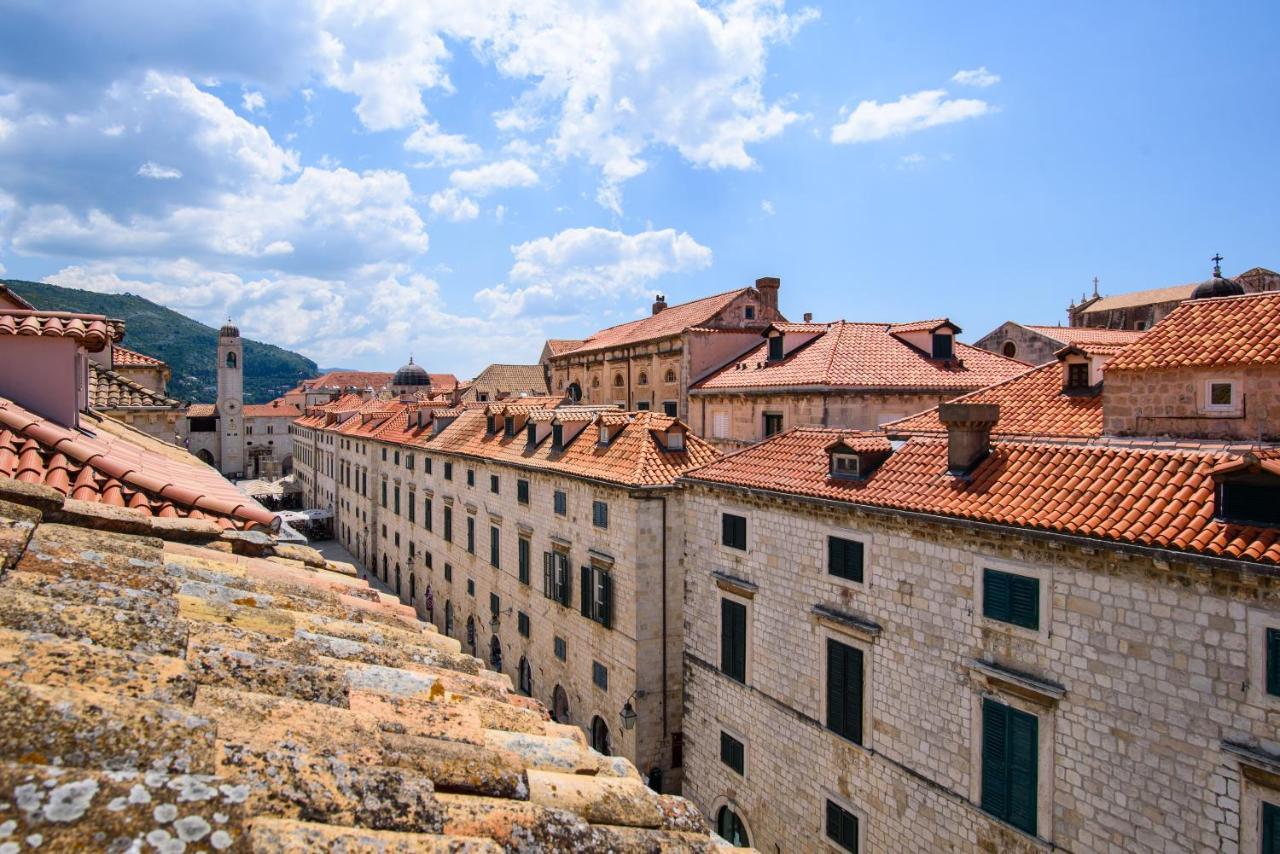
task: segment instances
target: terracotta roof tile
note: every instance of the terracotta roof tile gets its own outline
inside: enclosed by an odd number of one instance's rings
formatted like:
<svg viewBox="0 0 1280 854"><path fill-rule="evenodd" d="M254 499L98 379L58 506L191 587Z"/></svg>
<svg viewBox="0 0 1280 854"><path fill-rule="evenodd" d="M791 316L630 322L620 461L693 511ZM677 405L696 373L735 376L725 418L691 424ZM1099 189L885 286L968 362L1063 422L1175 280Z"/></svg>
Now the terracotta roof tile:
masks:
<svg viewBox="0 0 1280 854"><path fill-rule="evenodd" d="M335 388L347 388L347 387L380 389L386 386L394 376L393 372L365 371L332 371L319 377L302 381L298 389Z"/></svg>
<svg viewBox="0 0 1280 854"><path fill-rule="evenodd" d="M71 498L123 507L135 507L148 516L165 515L211 519L226 527L274 527L276 517L213 470L182 449L157 440L110 418L82 415L80 430L71 430L37 416L9 400L0 397L0 477L47 485Z"/></svg>
<svg viewBox="0 0 1280 854"><path fill-rule="evenodd" d="M166 363L159 359L128 349L117 344L112 347L112 366L166 367Z"/></svg>
<svg viewBox="0 0 1280 854"><path fill-rule="evenodd" d="M543 706L515 692L509 677L462 653L459 642L416 620L412 609L358 581L352 567L244 557L194 546L0 515L0 531L14 534L0 566L0 708L10 737L0 737L0 820L21 839L39 839L51 851L102 850L106 838L124 850L187 840L185 850L278 851L718 851L706 822L686 800L650 791L630 762L592 752L580 731L552 722Z"/></svg>
<svg viewBox="0 0 1280 854"><path fill-rule="evenodd" d="M1139 291L1103 297L1086 308L1083 313L1093 313L1160 303L1187 300L1198 285L1193 283Z"/></svg>
<svg viewBox="0 0 1280 854"><path fill-rule="evenodd" d="M1128 344L1138 340L1145 334L1143 331L1084 327L1022 325L1025 328L1065 344L1087 345L1110 344Z"/></svg>
<svg viewBox="0 0 1280 854"><path fill-rule="evenodd" d="M1137 341L1126 348L1108 363L1107 371L1243 365L1280 365L1280 292L1266 292L1257 294L1213 299L1189 300L1181 304Z"/></svg>
<svg viewBox="0 0 1280 854"><path fill-rule="evenodd" d="M601 330L584 341L581 346L571 351L576 354L677 335L689 328L710 322L714 317L734 300L752 289L742 288L669 307L656 314Z"/></svg>
<svg viewBox="0 0 1280 854"><path fill-rule="evenodd" d="M183 406L180 401L166 397L90 360L89 365L89 404L95 408L106 411L134 408L164 408L178 410Z"/></svg>
<svg viewBox="0 0 1280 854"><path fill-rule="evenodd" d="M991 403L1000 405L999 420L991 432L993 436L1050 437L1076 437L1085 438L1101 436L1103 424L1102 394L1067 394L1063 392L1063 366L1055 361L1028 371L1005 381L956 398L954 403ZM937 407L884 425L881 429L890 434L942 434L947 431L938 418Z"/></svg>
<svg viewBox="0 0 1280 854"><path fill-rule="evenodd" d="M584 343L584 339L547 339L546 345L551 355L558 355L578 348Z"/></svg>
<svg viewBox="0 0 1280 854"><path fill-rule="evenodd" d="M724 484L951 517L1270 564L1280 564L1280 529L1231 524L1214 518L1214 469L1233 458L1229 453L1066 445L1015 441L994 442L990 455L963 480L947 475L947 440L918 436L907 441L864 481L830 478L825 448L842 435L840 430L796 428L685 475L686 480Z"/></svg>
<svg viewBox="0 0 1280 854"><path fill-rule="evenodd" d="M266 404L248 404L243 407L243 414L245 418L260 417L297 417L301 415L301 409L297 406L278 399Z"/></svg>
<svg viewBox="0 0 1280 854"><path fill-rule="evenodd" d="M463 400L474 400L477 394L483 392L491 398L501 395L517 396L523 394L545 396L548 392L544 370L542 364L526 365L504 364L491 364L470 382L461 396Z"/></svg>
<svg viewBox="0 0 1280 854"><path fill-rule="evenodd" d="M958 342L954 346L955 360L935 360L894 333L890 324L836 321L822 333L788 353L782 361L769 362L767 342L694 385L695 391L806 386L846 388L920 388L961 391L979 388L1024 372L1025 364ZM941 321L927 321L921 331L936 327Z"/></svg>
<svg viewBox="0 0 1280 854"><path fill-rule="evenodd" d="M214 417L218 415L217 411L216 404L204 404L191 404L187 407L186 414L187 418L197 418Z"/></svg>
<svg viewBox="0 0 1280 854"><path fill-rule="evenodd" d="M101 315L78 314L67 312L27 310L5 308L0 310L0 335L31 336L42 336L75 339L91 352L101 351L109 341L118 341L124 336L124 322L107 318Z"/></svg>

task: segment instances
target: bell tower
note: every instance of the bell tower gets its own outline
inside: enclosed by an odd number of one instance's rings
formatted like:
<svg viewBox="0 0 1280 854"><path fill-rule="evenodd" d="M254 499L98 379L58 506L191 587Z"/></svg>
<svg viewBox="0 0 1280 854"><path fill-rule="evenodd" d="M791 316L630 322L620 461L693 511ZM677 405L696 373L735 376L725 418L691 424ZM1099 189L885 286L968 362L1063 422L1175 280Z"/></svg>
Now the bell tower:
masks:
<svg viewBox="0 0 1280 854"><path fill-rule="evenodd" d="M217 409L219 420L220 469L225 476L242 476L245 470L244 451L243 406L243 347L239 331L229 318L219 332L217 348Z"/></svg>

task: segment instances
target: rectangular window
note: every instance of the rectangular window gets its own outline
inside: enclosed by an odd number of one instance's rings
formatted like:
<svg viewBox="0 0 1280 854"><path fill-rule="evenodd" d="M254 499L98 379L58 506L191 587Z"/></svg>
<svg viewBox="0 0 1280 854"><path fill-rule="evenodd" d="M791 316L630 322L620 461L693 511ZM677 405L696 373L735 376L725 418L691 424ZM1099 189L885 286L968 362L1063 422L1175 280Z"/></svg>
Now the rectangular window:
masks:
<svg viewBox="0 0 1280 854"><path fill-rule="evenodd" d="M491 616L498 616L500 612L500 599L498 595L494 593L491 593L489 599L490 610Z"/></svg>
<svg viewBox="0 0 1280 854"><path fill-rule="evenodd" d="M387 459L387 450L385 447L381 449L381 460L385 462Z"/></svg>
<svg viewBox="0 0 1280 854"><path fill-rule="evenodd" d="M950 359L953 355L953 335L946 333L934 333L932 336L932 357L935 359Z"/></svg>
<svg viewBox="0 0 1280 854"><path fill-rule="evenodd" d="M1280 629L1274 628L1267 628L1265 633L1266 653L1266 693L1273 696L1280 696Z"/></svg>
<svg viewBox="0 0 1280 854"><path fill-rule="evenodd" d="M416 522L416 506L413 492L409 492L409 499L407 503L408 517L408 521L411 525Z"/></svg>
<svg viewBox="0 0 1280 854"><path fill-rule="evenodd" d="M567 607L570 603L569 562L567 553L559 551L544 552L544 587L543 591L545 596Z"/></svg>
<svg viewBox="0 0 1280 854"><path fill-rule="evenodd" d="M767 357L768 361L781 361L784 357L784 340L781 334L772 336L768 340L768 353Z"/></svg>
<svg viewBox="0 0 1280 854"><path fill-rule="evenodd" d="M517 497L518 503L526 505L529 504L529 481L525 479L520 479L517 483Z"/></svg>
<svg viewBox="0 0 1280 854"><path fill-rule="evenodd" d="M395 515L400 515L401 511L400 494L400 488L398 485L393 488L393 511Z"/></svg>
<svg viewBox="0 0 1280 854"><path fill-rule="evenodd" d="M740 775L744 775L745 764L744 757L744 744L727 733L720 731L720 758L723 763Z"/></svg>
<svg viewBox="0 0 1280 854"><path fill-rule="evenodd" d="M860 583L864 581L863 566L863 543L834 536L828 536L828 570L829 574L848 580Z"/></svg>
<svg viewBox="0 0 1280 854"><path fill-rule="evenodd" d="M515 429L516 419L512 416L507 416L505 419L504 432L506 438L511 438L515 436Z"/></svg>
<svg viewBox="0 0 1280 854"><path fill-rule="evenodd" d="M767 438L782 432L783 428L783 415L780 413L764 413L763 418L763 437Z"/></svg>
<svg viewBox="0 0 1280 854"><path fill-rule="evenodd" d="M467 477L466 478L468 487L474 487L475 483L475 473L474 469L468 468L466 473Z"/></svg>
<svg viewBox="0 0 1280 854"><path fill-rule="evenodd" d="M447 460L444 464L444 478L451 481L453 478L453 463Z"/></svg>
<svg viewBox="0 0 1280 854"><path fill-rule="evenodd" d="M554 653L556 658L562 661L567 660L567 644L564 638L555 635L554 640Z"/></svg>
<svg viewBox="0 0 1280 854"><path fill-rule="evenodd" d="M981 806L983 810L1035 836L1037 828L1038 718L991 699L983 699L982 718Z"/></svg>
<svg viewBox="0 0 1280 854"><path fill-rule="evenodd" d="M722 545L741 550L747 550L747 518L729 513L722 513Z"/></svg>
<svg viewBox="0 0 1280 854"><path fill-rule="evenodd" d="M446 505L443 509L443 537L446 542L453 542L452 517L452 508Z"/></svg>
<svg viewBox="0 0 1280 854"><path fill-rule="evenodd" d="M862 744L863 690L863 651L829 638L827 644L827 728L857 744Z"/></svg>
<svg viewBox="0 0 1280 854"><path fill-rule="evenodd" d="M555 423L552 428L552 450L558 452L563 450L563 428L561 424Z"/></svg>
<svg viewBox="0 0 1280 854"><path fill-rule="evenodd" d="M1067 365L1067 387L1073 389L1081 389L1089 387L1089 367L1088 363L1072 363Z"/></svg>
<svg viewBox="0 0 1280 854"><path fill-rule="evenodd" d="M475 554L475 518L469 515L466 520L466 549L470 554Z"/></svg>
<svg viewBox="0 0 1280 854"><path fill-rule="evenodd" d="M1208 408L1213 409L1230 410L1234 405L1234 383L1227 381L1209 381L1207 385L1206 403Z"/></svg>
<svg viewBox="0 0 1280 854"><path fill-rule="evenodd" d="M600 501L593 501L593 526L599 528L608 529L608 506L606 502Z"/></svg>
<svg viewBox="0 0 1280 854"><path fill-rule="evenodd" d="M408 470L412 471L415 467L414 462L414 454L406 454L405 461L405 466Z"/></svg>
<svg viewBox="0 0 1280 854"><path fill-rule="evenodd" d="M475 596L475 585L473 579L468 578L466 585L466 591L469 596Z"/></svg>
<svg viewBox="0 0 1280 854"><path fill-rule="evenodd" d="M1039 630L1039 579L990 569L984 569L983 579L984 593L983 615L988 618L1034 630Z"/></svg>
<svg viewBox="0 0 1280 854"><path fill-rule="evenodd" d="M608 671L607 667L598 662L593 661L592 666L592 680L594 685L601 690L608 690Z"/></svg>
<svg viewBox="0 0 1280 854"><path fill-rule="evenodd" d="M554 491L553 501L554 513L561 516L567 515L567 494L559 490Z"/></svg>
<svg viewBox="0 0 1280 854"><path fill-rule="evenodd" d="M669 417L677 417L678 406L676 401L663 401L663 410L665 415Z"/></svg>
<svg viewBox="0 0 1280 854"><path fill-rule="evenodd" d="M385 508L388 506L388 486L386 480L381 481L381 491L380 502L382 507Z"/></svg>
<svg viewBox="0 0 1280 854"><path fill-rule="evenodd" d="M400 451L396 450L393 455L393 462L395 466L400 466Z"/></svg>
<svg viewBox="0 0 1280 854"><path fill-rule="evenodd" d="M520 537L518 540L518 580L523 584L528 585L530 582L530 569L529 565L530 561L530 540L526 537Z"/></svg>
<svg viewBox="0 0 1280 854"><path fill-rule="evenodd" d="M424 469L425 473L429 475L432 474L432 459L429 457L424 457Z"/></svg>
<svg viewBox="0 0 1280 854"><path fill-rule="evenodd" d="M640 400L636 402L636 411L647 411L650 409L650 405L649 401Z"/></svg>
<svg viewBox="0 0 1280 854"><path fill-rule="evenodd" d="M613 594L612 577L609 571L593 566L587 565L581 567L580 608L582 615L608 628L612 627Z"/></svg>
<svg viewBox="0 0 1280 854"><path fill-rule="evenodd" d="M496 568L500 568L500 530L498 526L491 526L490 531L490 565Z"/></svg>
<svg viewBox="0 0 1280 854"><path fill-rule="evenodd" d="M1261 815L1262 825L1260 834L1262 854L1280 854L1280 805L1263 801Z"/></svg>
<svg viewBox="0 0 1280 854"><path fill-rule="evenodd" d="M517 615L517 626L519 635L526 638L530 636L531 631L530 618L527 613L520 611Z"/></svg>
<svg viewBox="0 0 1280 854"><path fill-rule="evenodd" d="M858 854L858 845L859 829L857 816L827 799L825 827L827 838L843 849L854 854Z"/></svg>
<svg viewBox="0 0 1280 854"><path fill-rule="evenodd" d="M727 598L721 598L721 669L727 676L745 684L746 672L747 628L747 609L745 605Z"/></svg>
<svg viewBox="0 0 1280 854"><path fill-rule="evenodd" d="M444 577L447 583L452 581L452 567L450 563L446 563L444 567Z"/></svg>
<svg viewBox="0 0 1280 854"><path fill-rule="evenodd" d="M730 435L730 415L726 412L718 412L713 414L712 419L712 435L716 438L728 438Z"/></svg>
<svg viewBox="0 0 1280 854"><path fill-rule="evenodd" d="M433 527L433 502L431 497L424 497L423 506L423 519L424 525L427 531L432 531Z"/></svg>
<svg viewBox="0 0 1280 854"><path fill-rule="evenodd" d="M498 475L490 475L490 491L494 494L499 494L500 481Z"/></svg>

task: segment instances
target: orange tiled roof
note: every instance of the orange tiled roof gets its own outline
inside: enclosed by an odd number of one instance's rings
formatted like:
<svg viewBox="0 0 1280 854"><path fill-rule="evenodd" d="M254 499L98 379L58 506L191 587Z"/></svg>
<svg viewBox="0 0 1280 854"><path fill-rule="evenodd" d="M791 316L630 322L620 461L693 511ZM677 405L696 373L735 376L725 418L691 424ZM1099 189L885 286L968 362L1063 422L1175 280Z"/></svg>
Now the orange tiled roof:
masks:
<svg viewBox="0 0 1280 854"><path fill-rule="evenodd" d="M827 331L792 351L780 362L768 362L768 343L764 341L753 350L696 384L693 391L806 386L849 388L873 388L963 390L976 389L1021 373L1027 368L1023 363L958 342L954 344L955 360L937 360L893 334L896 328L887 324L838 321L827 325ZM927 321L935 327L942 321Z"/></svg>
<svg viewBox="0 0 1280 854"><path fill-rule="evenodd" d="M135 509L148 516L173 516L211 519L227 528L272 527L275 517L217 473L183 450L162 442L110 419L85 414L79 432L47 421L6 399L0 397L0 476L48 486L70 498Z"/></svg>
<svg viewBox="0 0 1280 854"><path fill-rule="evenodd" d="M319 377L303 381L298 388L345 388L349 387L381 389L390 382L394 374L390 372L368 371L332 371Z"/></svg>
<svg viewBox="0 0 1280 854"><path fill-rule="evenodd" d="M1106 371L1240 365L1280 365L1280 292L1265 292L1257 294L1213 299L1189 300L1181 304L1137 341L1126 348L1108 363Z"/></svg>
<svg viewBox="0 0 1280 854"><path fill-rule="evenodd" d="M1032 369L1010 379L956 398L955 403L999 404L999 420L991 432L993 436L1050 437L1071 437L1090 438L1102 435L1103 417L1101 394L1063 394L1063 366L1055 361ZM885 424L881 427L888 434L943 434L947 431L938 418L937 407Z"/></svg>
<svg viewBox="0 0 1280 854"><path fill-rule="evenodd" d="M896 335L915 332L931 332L943 326L955 326L946 318L936 318L934 319L922 320L903 323L891 324L888 331Z"/></svg>
<svg viewBox="0 0 1280 854"><path fill-rule="evenodd" d="M556 355L576 349L584 343L584 339L547 339L546 344L549 351L550 355Z"/></svg>
<svg viewBox="0 0 1280 854"><path fill-rule="evenodd" d="M632 413L629 422L618 431L607 446L599 445L593 428L589 425L560 452L552 451L550 435L533 449L528 449L525 434L507 438L501 430L495 435L486 435L487 418L483 410L471 409L464 412L439 434L418 444L432 451L458 454L605 481L626 486L650 486L671 484L680 473L716 459L719 455L708 443L690 434L685 435L685 451L667 451L654 436L678 423L676 419L649 411Z"/></svg>
<svg viewBox="0 0 1280 854"><path fill-rule="evenodd" d="M730 485L964 519L1275 565L1280 563L1280 529L1236 525L1215 519L1213 469L1232 459L1232 454L1003 441L993 444L991 454L964 480L947 475L947 440L919 436L909 440L863 481L831 479L826 447L842 434L838 429L796 428L685 475L686 480Z"/></svg>
<svg viewBox="0 0 1280 854"><path fill-rule="evenodd" d="M101 351L109 341L118 341L124 336L124 322L107 318L101 315L79 314L67 312L9 309L0 309L0 335L31 336L42 336L75 339L91 352Z"/></svg>
<svg viewBox="0 0 1280 854"><path fill-rule="evenodd" d="M491 364L469 383L462 395L463 400L472 400L481 392L494 396L499 394L518 395L522 393L546 396L548 390L544 370L541 364L526 365L510 364Z"/></svg>
<svg viewBox="0 0 1280 854"><path fill-rule="evenodd" d="M278 399L266 404L248 404L243 407L243 415L248 418L257 417L296 417L301 415L301 410L297 405L286 403Z"/></svg>
<svg viewBox="0 0 1280 854"><path fill-rule="evenodd" d="M154 408L179 409L183 406L180 401L169 398L115 372L90 361L89 381L88 390L89 404L93 407L102 410L117 410L133 408Z"/></svg>
<svg viewBox="0 0 1280 854"><path fill-rule="evenodd" d="M1044 326L1019 324L1025 328L1065 344L1085 345L1130 344L1145 335L1144 331L1082 327Z"/></svg>
<svg viewBox="0 0 1280 854"><path fill-rule="evenodd" d="M166 363L159 359L123 347L117 344L112 347L112 361L113 367L122 366L137 367L165 367Z"/></svg>
<svg viewBox="0 0 1280 854"><path fill-rule="evenodd" d="M641 342L680 334L688 328L709 322L735 299L752 289L742 288L672 306L656 314L601 330L584 341L581 346L571 351L575 354Z"/></svg>
<svg viewBox="0 0 1280 854"><path fill-rule="evenodd" d="M198 403L187 406L186 415L189 418L214 417L218 415L216 404L210 404Z"/></svg>
<svg viewBox="0 0 1280 854"><path fill-rule="evenodd" d="M1083 313L1091 313L1184 300L1188 299L1198 285L1193 283L1102 297L1084 309Z"/></svg>

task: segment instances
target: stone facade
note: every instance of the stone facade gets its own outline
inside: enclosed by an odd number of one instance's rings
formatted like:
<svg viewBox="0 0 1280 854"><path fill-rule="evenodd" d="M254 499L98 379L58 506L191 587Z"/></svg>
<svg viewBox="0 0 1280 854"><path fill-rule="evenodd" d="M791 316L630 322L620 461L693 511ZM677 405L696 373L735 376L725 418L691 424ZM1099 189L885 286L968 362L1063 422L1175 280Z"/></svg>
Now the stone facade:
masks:
<svg viewBox="0 0 1280 854"><path fill-rule="evenodd" d="M685 794L714 819L723 805L741 817L751 844L761 851L831 851L822 826L828 800L857 817L862 850L882 852L959 851L1256 851L1261 798L1280 803L1280 791L1262 786L1258 761L1240 758L1258 747L1276 749L1280 701L1261 690L1262 631L1280 624L1280 578L1247 564L1185 560L1098 544L1090 546L1002 529L943 522L842 504L694 485L686 493ZM1038 720L1037 836L992 818L981 807L981 703L987 697L1033 715ZM824 646L829 638L861 650L865 657L863 744L855 744L826 729ZM985 567L1038 578L1041 618L1038 631L984 618L981 578ZM720 672L720 598L732 598L747 605L747 671L744 685ZM826 571L828 535L860 541L865 549L863 583L840 580ZM721 514L725 510L747 518L747 550L721 546ZM720 760L721 731L745 744L745 774L739 775Z"/></svg>
<svg viewBox="0 0 1280 854"><path fill-rule="evenodd" d="M974 343L974 346L1024 362L1030 365L1039 365L1053 361L1055 352L1064 346L1064 342L1056 340L1016 322L1007 321Z"/></svg>
<svg viewBox="0 0 1280 854"><path fill-rule="evenodd" d="M1201 437L1252 441L1280 439L1280 375L1273 366L1255 365L1220 368L1186 368L1107 371L1103 398L1104 432L1110 435L1143 435ZM1213 386L1231 384L1230 404L1213 404Z"/></svg>
<svg viewBox="0 0 1280 854"><path fill-rule="evenodd" d="M724 452L748 446L765 438L765 415L781 416L781 430L801 425L843 427L858 430L873 430L886 423L930 408L955 397L955 392L936 394L905 393L901 394L845 392L841 391L745 394L694 390L690 396L690 427Z"/></svg>
<svg viewBox="0 0 1280 854"><path fill-rule="evenodd" d="M656 788L675 793L681 788L681 769L673 761L681 725L682 586L678 566L683 519L677 496L672 488L634 490L592 480L406 446L297 427L299 473L320 497L333 488L336 536L346 548L418 613L521 686L521 660L528 662L532 696L560 714L561 722L578 725L607 752L630 759ZM581 572L585 565L608 571L612 577L614 612L610 629L581 614ZM543 594L543 554L557 551L568 552L570 603L567 608ZM608 528L593 525L593 502L608 504ZM528 583L520 578L520 540L528 541ZM490 535L495 527L499 535L499 567L491 566ZM620 714L628 702L636 713L634 729L625 729ZM558 490L566 494L566 515L555 514L553 494ZM492 631L491 595L498 597L499 626ZM607 688L596 684L596 664L607 668ZM528 503L520 502L517 481L528 480ZM446 508L452 519L452 543L444 538ZM598 720L607 728L607 746L592 725ZM468 522L474 525L474 552L467 549ZM521 634L521 613L528 618L528 636ZM559 687L567 700L567 711L556 701ZM332 464L336 479L319 474ZM496 637L501 659L491 656ZM498 492L492 492L491 477L498 478Z"/></svg>

